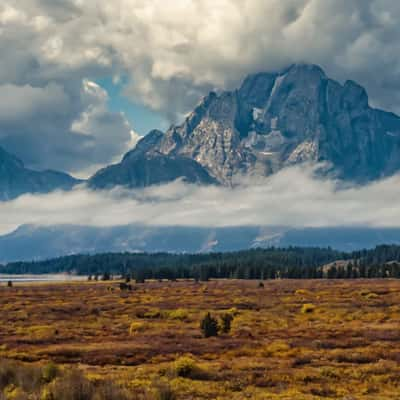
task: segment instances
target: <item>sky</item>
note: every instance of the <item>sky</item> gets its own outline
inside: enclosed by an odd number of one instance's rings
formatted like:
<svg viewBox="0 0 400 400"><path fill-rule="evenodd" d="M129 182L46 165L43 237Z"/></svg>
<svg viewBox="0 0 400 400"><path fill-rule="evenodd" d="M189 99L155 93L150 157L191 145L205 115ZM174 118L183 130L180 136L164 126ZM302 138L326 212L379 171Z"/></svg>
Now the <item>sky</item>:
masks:
<svg viewBox="0 0 400 400"><path fill-rule="evenodd" d="M2 0L0 6L0 145L23 160L29 168L64 170L81 177L88 176L100 167L120 159L125 152L133 147L139 138L153 128L165 130L173 123L179 123L198 101L211 90L234 89L248 73L280 70L297 61L320 64L329 76L342 82L351 78L367 88L372 105L400 114L400 40L400 2L396 0L169 0L16 0Z"/></svg>

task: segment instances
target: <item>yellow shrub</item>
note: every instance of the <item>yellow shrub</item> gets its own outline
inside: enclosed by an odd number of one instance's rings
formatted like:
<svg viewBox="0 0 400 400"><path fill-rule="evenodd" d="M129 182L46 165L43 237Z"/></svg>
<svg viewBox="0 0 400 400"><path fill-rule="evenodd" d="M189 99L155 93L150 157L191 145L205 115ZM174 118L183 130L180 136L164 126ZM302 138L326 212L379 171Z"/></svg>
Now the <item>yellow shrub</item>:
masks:
<svg viewBox="0 0 400 400"><path fill-rule="evenodd" d="M205 372L198 366L193 358L189 356L182 356L177 359L173 364L173 373L176 377L194 379L201 379L206 376Z"/></svg>
<svg viewBox="0 0 400 400"><path fill-rule="evenodd" d="M28 395L20 388L18 388L12 387L10 390L6 391L5 395L5 399L10 400L28 399Z"/></svg>
<svg viewBox="0 0 400 400"><path fill-rule="evenodd" d="M238 309L235 307L230 308L228 311L227 309L227 313L231 314L234 317L238 315L239 313Z"/></svg>
<svg viewBox="0 0 400 400"><path fill-rule="evenodd" d="M265 348L264 353L267 356L275 355L285 353L290 350L290 346L284 341L274 341Z"/></svg>
<svg viewBox="0 0 400 400"><path fill-rule="evenodd" d="M304 303L301 309L301 313L303 314L307 314L312 313L316 310L316 306L315 305L310 303L306 303L305 305Z"/></svg>
<svg viewBox="0 0 400 400"><path fill-rule="evenodd" d="M192 372L195 367L195 361L190 357L185 356L178 358L174 363L174 370L177 376L183 377L187 376Z"/></svg>
<svg viewBox="0 0 400 400"><path fill-rule="evenodd" d="M24 333L30 337L31 339L38 340L50 340L54 338L56 331L53 327L49 326L45 326L37 325L39 326L34 326L27 328L26 329ZM21 327L22 331L24 331L23 327L22 329Z"/></svg>
<svg viewBox="0 0 400 400"><path fill-rule="evenodd" d="M144 313L144 318L154 319L156 318L160 318L160 317L162 314L160 310L158 309L150 309Z"/></svg>
<svg viewBox="0 0 400 400"><path fill-rule="evenodd" d="M47 387L45 387L42 391L41 395L40 396L40 400L52 400L52 395L51 390Z"/></svg>
<svg viewBox="0 0 400 400"><path fill-rule="evenodd" d="M129 330L129 334L132 336L137 333L140 332L144 331L146 328L146 324L143 322L137 321L133 321L130 326Z"/></svg>
<svg viewBox="0 0 400 400"><path fill-rule="evenodd" d="M167 313L167 317L170 319L183 321L188 319L189 315L188 311L180 308L181 309L172 310Z"/></svg>
<svg viewBox="0 0 400 400"><path fill-rule="evenodd" d="M295 295L304 296L310 295L311 293L307 290L303 289L299 289L295 291Z"/></svg>

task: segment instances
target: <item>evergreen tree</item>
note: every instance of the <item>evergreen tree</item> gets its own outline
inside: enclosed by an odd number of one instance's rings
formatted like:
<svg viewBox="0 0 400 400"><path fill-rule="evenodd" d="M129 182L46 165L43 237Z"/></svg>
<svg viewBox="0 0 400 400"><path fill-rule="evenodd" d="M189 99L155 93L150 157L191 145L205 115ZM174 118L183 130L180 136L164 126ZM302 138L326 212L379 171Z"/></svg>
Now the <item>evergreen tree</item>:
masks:
<svg viewBox="0 0 400 400"><path fill-rule="evenodd" d="M202 331L205 338L207 338L218 335L218 324L216 319L212 317L210 313L208 312L201 322L200 327Z"/></svg>

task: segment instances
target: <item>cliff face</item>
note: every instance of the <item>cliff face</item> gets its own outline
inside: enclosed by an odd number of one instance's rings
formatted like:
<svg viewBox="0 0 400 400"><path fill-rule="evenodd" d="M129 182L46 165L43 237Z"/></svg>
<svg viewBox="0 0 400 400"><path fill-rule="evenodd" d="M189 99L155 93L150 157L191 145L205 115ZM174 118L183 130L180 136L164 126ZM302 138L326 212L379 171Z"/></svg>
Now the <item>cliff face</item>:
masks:
<svg viewBox="0 0 400 400"><path fill-rule="evenodd" d="M204 99L182 125L170 129L157 147L161 152L170 155L180 154L195 160L204 167L221 183L229 183L237 174L250 173L268 175L288 165L309 161L314 162L322 161L329 162L339 177L360 182L364 182L392 174L400 168L400 118L395 115L369 107L367 92L351 80L342 85L328 78L320 68L314 65L294 65L288 69L277 74L261 73L248 76L238 91L224 92L220 95L212 93Z"/></svg>

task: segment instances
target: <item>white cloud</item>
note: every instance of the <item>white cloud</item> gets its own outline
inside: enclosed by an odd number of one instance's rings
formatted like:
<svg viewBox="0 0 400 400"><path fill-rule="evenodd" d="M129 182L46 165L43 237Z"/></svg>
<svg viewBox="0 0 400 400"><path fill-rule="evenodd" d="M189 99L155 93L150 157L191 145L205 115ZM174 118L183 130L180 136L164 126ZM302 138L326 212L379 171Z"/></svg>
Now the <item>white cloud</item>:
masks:
<svg viewBox="0 0 400 400"><path fill-rule="evenodd" d="M314 178L314 169L297 167L284 170L269 178L256 181L245 181L239 186L232 189L220 187L201 187L177 181L170 184L129 191L124 189L116 189L104 192L91 192L82 187L70 192L56 192L45 195L24 195L12 201L0 203L0 234L11 231L22 224L48 225L71 224L104 227L137 223L151 225L180 226L198 226L211 227L256 225L302 227L349 226L398 227L400 219L400 206L397 200L400 196L400 175L395 176L363 187L340 188L335 181Z"/></svg>
<svg viewBox="0 0 400 400"><path fill-rule="evenodd" d="M28 85L19 86L12 84L0 85L0 143L9 151L17 155L31 167L40 169L51 168L56 165L81 177L85 177L97 168L120 159L121 154L132 148L139 137L132 129L124 114L119 112L110 112L107 107L108 97L107 92L94 82L83 80L80 86L67 88L58 83L50 83L44 87L35 87Z"/></svg>
<svg viewBox="0 0 400 400"><path fill-rule="evenodd" d="M398 82L400 62L396 57L400 46L398 40L400 29L396 22L400 14L400 4L395 0L253 0L244 2L240 0L171 0L117 0L113 1L97 0L81 2L68 0L53 2L42 0L19 0L17 7L14 1L6 0L0 8L0 21L8 39L25 37L26 53L40 62L40 71L35 71L36 77L59 77L91 71L118 69L132 78L126 92L157 109L176 112L186 111L200 95L212 87L232 86L242 79L244 74L255 71L276 69L297 61L307 61L321 64L335 77L342 79L353 78L368 86L376 102L394 109L393 94L399 99L398 94L386 87L388 81Z"/></svg>
<svg viewBox="0 0 400 400"><path fill-rule="evenodd" d="M0 85L14 85L18 87L47 88L58 84L74 104L68 124L90 110L76 99L83 79L95 80L99 76L121 76L128 79L124 92L136 101L146 104L167 114L171 120L191 109L201 96L214 88L234 88L247 73L263 70L276 70L294 62L305 61L322 65L329 75L340 80L353 79L367 87L373 104L400 113L400 60L398 56L400 49L400 26L397 22L400 17L400 3L396 0L173 0L93 0L89 1L67 0L3 0L0 6ZM60 161L52 160L49 165L70 169L74 162L72 153L67 157L60 148L73 148L72 143L60 138L56 132L64 121L54 120L52 124L53 138L37 129L37 138L45 137L44 148L53 143L52 150ZM75 147L75 161L83 168L110 160L101 152L85 161L78 160L82 155L78 150L81 144L78 137ZM43 153L38 152L32 165L45 158ZM12 150L17 148L17 144L8 142ZM8 126L9 133L17 131ZM110 143L116 139L110 135Z"/></svg>

